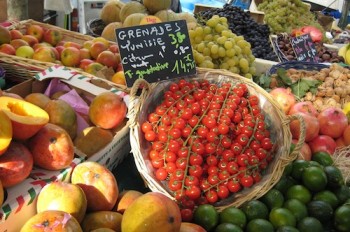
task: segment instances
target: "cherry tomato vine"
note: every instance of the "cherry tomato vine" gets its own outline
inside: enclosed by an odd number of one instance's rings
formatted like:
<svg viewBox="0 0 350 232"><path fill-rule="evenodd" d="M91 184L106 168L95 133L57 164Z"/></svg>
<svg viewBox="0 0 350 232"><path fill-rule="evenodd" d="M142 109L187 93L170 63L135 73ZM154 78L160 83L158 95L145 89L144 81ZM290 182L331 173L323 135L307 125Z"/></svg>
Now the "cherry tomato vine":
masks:
<svg viewBox="0 0 350 232"><path fill-rule="evenodd" d="M270 137L270 132L265 120L265 116L259 105L260 101L258 96L249 93L247 85L243 83L223 83L218 85L207 80L188 80L182 79L177 82L171 83L168 90L164 92L163 100L148 117L141 127L145 139L152 144L148 156L154 169L154 174L156 179L163 182L166 189L170 191L178 201L183 209L193 209L192 205L197 205L205 203L215 203L260 181L264 171L273 158L273 143ZM190 218L188 210L183 210L185 218Z"/></svg>

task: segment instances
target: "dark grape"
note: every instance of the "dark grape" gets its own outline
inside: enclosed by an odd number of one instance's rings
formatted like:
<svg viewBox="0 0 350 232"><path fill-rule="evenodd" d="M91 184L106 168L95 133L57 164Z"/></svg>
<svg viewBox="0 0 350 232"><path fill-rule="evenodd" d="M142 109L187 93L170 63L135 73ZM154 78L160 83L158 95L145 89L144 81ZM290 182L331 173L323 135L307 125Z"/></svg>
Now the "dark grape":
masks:
<svg viewBox="0 0 350 232"><path fill-rule="evenodd" d="M259 24L251 17L249 12L244 10L240 8L229 4L225 4L222 8L210 8L210 9L198 12L195 16L199 22L204 22L209 19L214 15L218 15L221 17L226 17L229 28L232 32L239 36L243 36L245 40L249 42L251 45L253 55L257 58L265 59L275 61L279 61L272 47L269 39L270 31L268 25L264 24Z"/></svg>

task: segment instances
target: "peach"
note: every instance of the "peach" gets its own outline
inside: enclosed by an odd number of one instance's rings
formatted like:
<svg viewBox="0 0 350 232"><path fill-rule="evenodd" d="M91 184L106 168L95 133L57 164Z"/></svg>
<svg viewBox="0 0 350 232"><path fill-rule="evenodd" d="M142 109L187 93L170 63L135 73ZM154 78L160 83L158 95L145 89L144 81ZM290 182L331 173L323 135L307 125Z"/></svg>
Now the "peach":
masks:
<svg viewBox="0 0 350 232"><path fill-rule="evenodd" d="M80 54L81 61L83 59L91 59L90 51L86 48L81 48L80 50L79 48Z"/></svg>
<svg viewBox="0 0 350 232"><path fill-rule="evenodd" d="M117 200L119 192L117 181L112 172L106 167L96 162L91 161L87 161L77 165L73 170L71 177L71 183L78 185L83 189L87 198L87 209L89 212L100 211L108 211L112 210Z"/></svg>
<svg viewBox="0 0 350 232"><path fill-rule="evenodd" d="M31 93L25 96L24 99L26 101L38 106L43 109L45 109L46 105L49 103L50 99L49 97L42 93L36 92L35 93Z"/></svg>
<svg viewBox="0 0 350 232"><path fill-rule="evenodd" d="M120 96L115 94L111 92L103 92L95 97L92 101L89 108L89 117L92 123L95 125L105 129L110 129L118 126L124 121L127 112L127 108L126 104Z"/></svg>

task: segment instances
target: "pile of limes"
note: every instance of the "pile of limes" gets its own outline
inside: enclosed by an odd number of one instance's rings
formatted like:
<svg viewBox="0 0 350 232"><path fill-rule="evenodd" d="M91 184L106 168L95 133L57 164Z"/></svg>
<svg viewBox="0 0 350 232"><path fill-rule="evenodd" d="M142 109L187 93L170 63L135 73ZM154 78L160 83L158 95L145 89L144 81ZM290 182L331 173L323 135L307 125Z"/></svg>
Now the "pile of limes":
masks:
<svg viewBox="0 0 350 232"><path fill-rule="evenodd" d="M280 232L306 232L331 231L350 232L350 188L344 182L342 174L338 168L332 165L333 161L328 154L322 152L313 155L313 160L309 161L301 160L297 160L286 167L283 175L273 188L260 198L248 201L238 208L231 206L219 212L211 205L200 205L194 212L194 222L204 227L207 231L220 232L259 232L271 232L275 231Z"/></svg>

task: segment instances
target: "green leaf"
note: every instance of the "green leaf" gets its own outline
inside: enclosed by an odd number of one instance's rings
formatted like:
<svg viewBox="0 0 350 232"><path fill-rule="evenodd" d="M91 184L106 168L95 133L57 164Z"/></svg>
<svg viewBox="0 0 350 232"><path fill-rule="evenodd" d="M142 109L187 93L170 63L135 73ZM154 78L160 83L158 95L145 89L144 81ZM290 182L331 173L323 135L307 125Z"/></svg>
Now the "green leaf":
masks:
<svg viewBox="0 0 350 232"><path fill-rule="evenodd" d="M303 78L305 79L301 79L297 82L291 85L291 87L293 94L300 98L304 97L306 93L310 91L314 94L317 92L317 88L322 82L318 80Z"/></svg>
<svg viewBox="0 0 350 232"><path fill-rule="evenodd" d="M261 87L265 89L265 90L270 88L271 79L270 76L266 75L262 74L264 75L260 75L262 76L256 78L255 81L255 83L259 85Z"/></svg>
<svg viewBox="0 0 350 232"><path fill-rule="evenodd" d="M290 77L286 74L286 70L282 68L278 68L277 70L277 74L279 78L280 77L284 84L288 85L289 86L293 84L293 83Z"/></svg>

